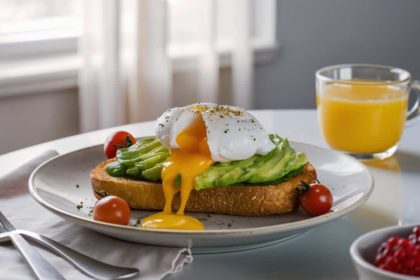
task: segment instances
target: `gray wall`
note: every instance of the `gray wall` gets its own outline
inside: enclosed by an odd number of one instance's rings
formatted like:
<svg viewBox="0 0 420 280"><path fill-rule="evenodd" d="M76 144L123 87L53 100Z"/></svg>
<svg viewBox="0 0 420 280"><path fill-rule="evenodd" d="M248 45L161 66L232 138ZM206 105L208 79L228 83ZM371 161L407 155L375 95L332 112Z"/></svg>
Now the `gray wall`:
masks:
<svg viewBox="0 0 420 280"><path fill-rule="evenodd" d="M75 134L79 132L78 117L78 110L77 89L59 91L57 92L47 92L40 94L32 94L5 98L5 97L0 98L0 154L28 146L44 142L50 140Z"/></svg>
<svg viewBox="0 0 420 280"><path fill-rule="evenodd" d="M279 50L276 60L272 63L258 66L256 72L256 108L315 108L314 93L314 74L317 69L329 65L347 63L371 63L397 66L410 71L415 78L420 79L420 0L277 0Z"/></svg>

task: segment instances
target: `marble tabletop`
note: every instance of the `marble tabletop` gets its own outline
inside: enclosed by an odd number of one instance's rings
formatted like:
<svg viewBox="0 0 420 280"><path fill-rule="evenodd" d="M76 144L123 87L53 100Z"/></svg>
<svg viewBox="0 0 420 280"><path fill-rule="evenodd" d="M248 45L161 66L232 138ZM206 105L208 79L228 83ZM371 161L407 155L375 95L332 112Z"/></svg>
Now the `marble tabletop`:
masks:
<svg viewBox="0 0 420 280"><path fill-rule="evenodd" d="M350 258L349 251L350 244L363 233L374 229L390 225L420 223L420 122L418 122L405 129L398 151L393 157L383 161L369 163L368 167L374 177L375 188L370 198L364 205L347 216L315 228L289 241L262 248L246 251L219 254L195 255L193 264L186 266L181 272L167 277L167 279L312 279L356 279L357 275ZM136 136L149 135L153 134L153 122L145 122L76 135L44 143L12 152L0 156L0 176L17 167L27 160L48 149L54 149L61 153L65 153L82 148L102 143L111 131L118 129L128 130ZM260 110L252 112L270 132L274 132L295 141L326 147L319 130L315 110Z"/></svg>

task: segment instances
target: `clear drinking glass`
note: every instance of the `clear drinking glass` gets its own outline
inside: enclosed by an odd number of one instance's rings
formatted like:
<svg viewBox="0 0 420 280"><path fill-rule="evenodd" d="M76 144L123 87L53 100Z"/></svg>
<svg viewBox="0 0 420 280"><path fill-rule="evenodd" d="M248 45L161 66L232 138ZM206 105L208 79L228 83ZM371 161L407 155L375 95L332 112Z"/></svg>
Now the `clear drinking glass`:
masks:
<svg viewBox="0 0 420 280"><path fill-rule="evenodd" d="M316 72L316 100L319 124L324 138L330 147L350 154L358 159L383 159L392 155L396 150L407 120L413 119L419 115L420 82L412 81L410 73L399 68L376 65L350 64L325 67ZM411 89L415 89L417 94L414 104L411 109L407 110L409 96Z"/></svg>

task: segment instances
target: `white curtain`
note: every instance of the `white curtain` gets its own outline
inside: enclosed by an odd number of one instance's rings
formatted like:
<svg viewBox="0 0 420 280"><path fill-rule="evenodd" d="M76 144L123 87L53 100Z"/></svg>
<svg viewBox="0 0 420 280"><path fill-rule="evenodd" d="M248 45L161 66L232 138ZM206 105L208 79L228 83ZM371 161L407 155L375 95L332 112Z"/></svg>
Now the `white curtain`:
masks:
<svg viewBox="0 0 420 280"><path fill-rule="evenodd" d="M235 105L248 109L252 108L254 87L253 78L253 71L254 57L251 45L250 35L251 33L251 0L231 0L236 7L236 11L233 15L232 21L234 26L233 31L235 29L232 52L232 100Z"/></svg>
<svg viewBox="0 0 420 280"><path fill-rule="evenodd" d="M168 50L171 39L168 26L176 20L189 20L169 17L169 1L175 2L180 0L84 0L84 33L80 43L82 65L79 76L80 127L82 131L86 131L139 121L152 120L174 104L174 97L173 64ZM197 50L195 68L191 77L197 85L196 102L220 102L219 85L218 22L218 9L222 9L224 5L234 5L229 28L233 30L231 54L232 58L232 83L231 96L232 104L248 108L252 107L253 93L253 54L251 46L251 0L233 0L227 1L199 0L200 5L192 12L197 13L200 23L196 25L199 36L193 39ZM191 42L185 41L185 47L191 46Z"/></svg>

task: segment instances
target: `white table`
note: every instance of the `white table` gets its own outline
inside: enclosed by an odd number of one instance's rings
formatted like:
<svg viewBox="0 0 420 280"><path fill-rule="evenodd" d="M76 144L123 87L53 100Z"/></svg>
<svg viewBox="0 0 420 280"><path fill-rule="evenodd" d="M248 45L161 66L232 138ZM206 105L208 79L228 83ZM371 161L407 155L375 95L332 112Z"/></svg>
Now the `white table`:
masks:
<svg viewBox="0 0 420 280"><path fill-rule="evenodd" d="M374 166L369 167L375 179L375 188L371 197L366 204L351 214L345 217L314 229L292 240L272 246L253 250L231 253L207 255L195 255L194 263L184 268L182 272L167 278L170 279L310 279L353 279L357 277L350 258L348 250L352 241L364 232L377 228L397 224L420 223L420 121L417 124L406 129L397 152L395 156ZM252 112L262 122L268 131L278 133L292 140L326 147L318 128L315 110L266 110ZM21 165L25 160L47 149L55 149L61 154L85 147L102 143L111 131L117 130L113 128L82 134L53 141L30 147L0 156L0 176ZM130 131L136 136L153 135L153 122L127 125L117 128Z"/></svg>

